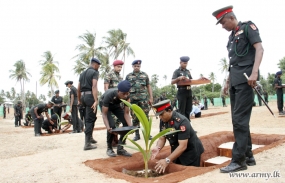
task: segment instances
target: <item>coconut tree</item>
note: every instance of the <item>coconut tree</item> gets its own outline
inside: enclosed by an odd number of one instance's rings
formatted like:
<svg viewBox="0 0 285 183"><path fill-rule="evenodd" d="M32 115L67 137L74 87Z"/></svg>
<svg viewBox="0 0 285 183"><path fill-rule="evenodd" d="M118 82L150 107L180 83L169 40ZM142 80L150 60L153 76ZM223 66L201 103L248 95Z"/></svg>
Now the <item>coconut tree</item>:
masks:
<svg viewBox="0 0 285 183"><path fill-rule="evenodd" d="M109 60L109 54L107 52L103 53L103 54L99 56L99 60L101 61L100 69L99 67L100 73L100 78L103 79L104 79L106 75L111 69L110 63Z"/></svg>
<svg viewBox="0 0 285 183"><path fill-rule="evenodd" d="M214 92L214 83L216 79L216 77L214 73L212 71L209 76L210 81L211 79L212 85L212 92Z"/></svg>
<svg viewBox="0 0 285 183"><path fill-rule="evenodd" d="M56 87L58 88L58 84L57 79L60 79L61 77L59 74L58 62L56 61L54 61L54 57L50 51L46 51L42 56L44 59L45 60L40 60L39 62L42 67L42 69L40 73L41 75L41 77L39 81L41 86L48 84L48 88L49 86L50 88L51 93L53 93L53 88Z"/></svg>
<svg viewBox="0 0 285 183"><path fill-rule="evenodd" d="M122 55L122 60L125 62L126 54L127 56L131 55L135 56L133 49L130 47L130 43L127 43L126 38L127 38L127 34L125 33L120 29L114 30L116 29L112 29L107 32L108 33L108 37L103 37L105 44L107 45L106 48L108 48L110 57L111 57L115 60L116 59L121 55ZM124 78L124 68L125 64L123 66L123 72L122 74Z"/></svg>
<svg viewBox="0 0 285 183"><path fill-rule="evenodd" d="M223 81L223 87L225 83L227 78L228 72L229 64L226 59L227 58L223 58L220 60L220 64L218 64L222 67L220 69L222 73L225 73L225 77ZM220 96L222 92L221 90L220 94Z"/></svg>
<svg viewBox="0 0 285 183"><path fill-rule="evenodd" d="M16 96L16 91L14 87L12 87L11 90L11 100L14 100Z"/></svg>
<svg viewBox="0 0 285 183"><path fill-rule="evenodd" d="M23 107L25 110L25 99L24 95L25 95L24 87L24 83L27 81L29 81L29 77L27 76L31 76L31 75L26 68L25 63L23 60L19 60L14 64L15 70L12 70L8 71L12 74L9 76L11 79L15 79L18 83L19 81L21 89L21 93L20 97L23 103ZM15 96L15 95L16 94L12 95Z"/></svg>
<svg viewBox="0 0 285 183"><path fill-rule="evenodd" d="M76 59L75 62L76 63L73 69L75 74L79 74L78 75L84 71L90 65L90 61L93 57L97 57L98 58L102 55L102 51L106 50L106 48L102 47L95 47L96 35L96 33L93 34L88 31L87 32L80 36L78 38L83 41L83 43L76 46L76 50L80 51L78 52L80 53L72 57Z"/></svg>

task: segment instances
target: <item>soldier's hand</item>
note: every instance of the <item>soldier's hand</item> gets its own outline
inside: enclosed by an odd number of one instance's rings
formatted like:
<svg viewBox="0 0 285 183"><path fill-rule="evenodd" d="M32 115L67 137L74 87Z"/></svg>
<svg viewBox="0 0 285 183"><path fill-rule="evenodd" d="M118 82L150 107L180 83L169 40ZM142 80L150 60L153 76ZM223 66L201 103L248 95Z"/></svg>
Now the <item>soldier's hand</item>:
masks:
<svg viewBox="0 0 285 183"><path fill-rule="evenodd" d="M153 98L150 98L149 100L149 104L152 105L153 103Z"/></svg>
<svg viewBox="0 0 285 183"><path fill-rule="evenodd" d="M152 149L151 152L151 160L155 159L155 158L159 152L159 148L157 147L156 147Z"/></svg>
<svg viewBox="0 0 285 183"><path fill-rule="evenodd" d="M254 74L251 74L249 78L248 79L248 85L250 85L253 89L256 85L257 87L257 82L256 82L258 75Z"/></svg>
<svg viewBox="0 0 285 183"><path fill-rule="evenodd" d="M181 76L180 75L179 80L183 80L187 77L184 76Z"/></svg>
<svg viewBox="0 0 285 183"><path fill-rule="evenodd" d="M229 83L226 83L224 86L223 90L223 94L226 95L228 95Z"/></svg>
<svg viewBox="0 0 285 183"><path fill-rule="evenodd" d="M54 122L50 120L49 122L53 125L54 125Z"/></svg>
<svg viewBox="0 0 285 183"><path fill-rule="evenodd" d="M96 100L91 107L92 108L94 113L96 112L98 103Z"/></svg>

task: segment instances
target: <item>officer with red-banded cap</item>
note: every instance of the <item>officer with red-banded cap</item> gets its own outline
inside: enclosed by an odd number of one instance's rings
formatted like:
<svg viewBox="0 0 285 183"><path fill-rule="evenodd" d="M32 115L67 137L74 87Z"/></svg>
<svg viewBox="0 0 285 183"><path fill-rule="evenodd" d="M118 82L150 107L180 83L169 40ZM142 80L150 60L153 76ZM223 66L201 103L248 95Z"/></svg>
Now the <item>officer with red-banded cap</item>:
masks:
<svg viewBox="0 0 285 183"><path fill-rule="evenodd" d="M229 165L220 169L222 173L234 172L247 169L247 165L252 166L256 164L252 151L252 144L250 134L249 123L254 99L254 95L252 87L255 87L259 74L259 69L264 51L259 34L259 30L255 24L251 21L243 22L238 22L234 13L233 12L233 6L227 6L216 11L212 14L217 20L217 24L221 24L224 29L231 32L227 46L229 59L229 76L224 87L224 94L227 94L229 89L231 104L233 129L235 140L232 151L232 160ZM249 76L248 81L244 74L245 73Z"/></svg>
<svg viewBox="0 0 285 183"><path fill-rule="evenodd" d="M171 147L171 154L167 158L159 160L155 168L157 172L164 172L166 168L170 162L187 166L195 166L200 167L200 159L201 155L204 151L203 145L200 140L197 136L188 119L183 115L177 112L172 110L170 100L164 100L152 106L156 113L155 115L159 117L162 122L160 124L160 131L169 128L173 128L173 130L181 130L181 131L173 134L161 137L159 139L157 142L156 147L152 149L152 159L154 159L159 152L165 145L167 139Z"/></svg>

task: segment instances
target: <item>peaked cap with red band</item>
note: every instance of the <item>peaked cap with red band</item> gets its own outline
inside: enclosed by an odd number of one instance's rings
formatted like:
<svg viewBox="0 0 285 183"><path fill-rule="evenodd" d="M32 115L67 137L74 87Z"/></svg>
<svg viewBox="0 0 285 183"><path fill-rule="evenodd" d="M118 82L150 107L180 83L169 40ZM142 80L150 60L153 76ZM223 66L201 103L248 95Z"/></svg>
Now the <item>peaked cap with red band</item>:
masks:
<svg viewBox="0 0 285 183"><path fill-rule="evenodd" d="M215 12L212 13L213 16L216 17L217 21L216 25L217 24L218 24L223 18L226 14L232 12L233 6L231 5L232 6L228 6L215 11Z"/></svg>
<svg viewBox="0 0 285 183"><path fill-rule="evenodd" d="M155 112L156 112L155 115L157 116L161 114L165 109L171 106L170 101L169 99L165 100L164 100L157 103L153 105L152 106Z"/></svg>

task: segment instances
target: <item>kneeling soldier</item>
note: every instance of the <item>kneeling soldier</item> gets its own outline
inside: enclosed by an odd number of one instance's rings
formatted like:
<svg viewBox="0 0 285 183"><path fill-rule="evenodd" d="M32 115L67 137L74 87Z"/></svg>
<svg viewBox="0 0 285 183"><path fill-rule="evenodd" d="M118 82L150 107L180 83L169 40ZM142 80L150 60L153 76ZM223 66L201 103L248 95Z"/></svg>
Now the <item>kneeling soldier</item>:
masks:
<svg viewBox="0 0 285 183"><path fill-rule="evenodd" d="M43 129L49 133L53 133L56 132L57 127L57 123L58 117L56 114L54 114L52 115L50 120L46 119L43 121L42 125L42 129Z"/></svg>
<svg viewBox="0 0 285 183"><path fill-rule="evenodd" d="M130 82L129 82L125 80L119 83L117 88L108 89L101 97L99 103L100 106L102 110L102 117L105 125L107 129L107 155L111 157L115 157L116 155L113 150L112 145L112 143L114 136L113 132L112 134L112 129L115 129L115 122L112 116L113 113L121 122L122 122L123 126L132 126L131 119L129 113L129 108L125 105L124 104L122 108L121 105L122 102L121 99L128 100L129 100L129 97L130 93L129 93L131 86ZM131 156L131 154L126 151L121 144L125 144L125 139L123 142L123 135L120 135L120 136L117 148L117 154L120 155L127 156Z"/></svg>
<svg viewBox="0 0 285 183"><path fill-rule="evenodd" d="M171 108L170 100L164 100L152 106L156 112L156 116L159 116L161 120L160 127L160 131L169 128L173 128L173 130L179 130L181 131L170 135L160 137L154 149L152 149L152 159L154 159L159 152L165 145L166 139L168 140L171 147L171 154L167 158L159 160L155 168L157 172L164 172L169 163L173 161L174 163L183 165L188 166L193 166L200 167L200 159L201 155L204 151L203 145L190 124L190 121L183 115L175 111L172 111L172 106Z"/></svg>

